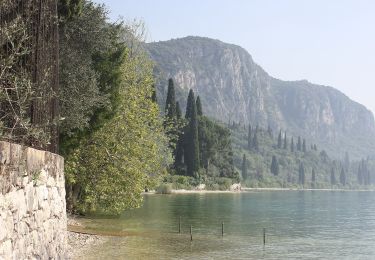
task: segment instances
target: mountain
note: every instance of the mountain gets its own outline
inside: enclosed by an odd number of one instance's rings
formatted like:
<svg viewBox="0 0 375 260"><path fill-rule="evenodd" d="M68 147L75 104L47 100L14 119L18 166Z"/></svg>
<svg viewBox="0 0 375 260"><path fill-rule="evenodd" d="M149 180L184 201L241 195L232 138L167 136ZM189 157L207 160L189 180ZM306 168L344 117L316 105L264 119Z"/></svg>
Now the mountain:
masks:
<svg viewBox="0 0 375 260"><path fill-rule="evenodd" d="M354 159L375 154L375 124L373 114L362 105L353 101L339 91L330 87L313 84L305 80L299 81L284 81L274 78L254 62L250 54L244 49L235 45L208 38L190 36L185 38L149 43L145 47L156 64L155 73L160 80L157 87L160 102L165 101L166 83L167 78L173 78L177 87L177 94L184 109L186 93L192 88L200 97L206 109L205 114L225 122L233 121L245 124L259 125L265 127L270 126L275 130L281 129L294 136L302 136L317 144L340 159L347 150Z"/></svg>

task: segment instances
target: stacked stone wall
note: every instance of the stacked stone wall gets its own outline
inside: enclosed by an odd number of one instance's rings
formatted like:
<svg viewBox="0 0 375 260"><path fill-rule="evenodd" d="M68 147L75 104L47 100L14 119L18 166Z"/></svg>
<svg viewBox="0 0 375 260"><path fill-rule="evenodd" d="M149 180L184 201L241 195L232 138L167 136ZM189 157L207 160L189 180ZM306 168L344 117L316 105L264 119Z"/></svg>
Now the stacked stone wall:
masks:
<svg viewBox="0 0 375 260"><path fill-rule="evenodd" d="M64 162L61 156L48 152L5 142L0 142L0 259L60 259L65 258L67 244L65 191L64 176Z"/></svg>

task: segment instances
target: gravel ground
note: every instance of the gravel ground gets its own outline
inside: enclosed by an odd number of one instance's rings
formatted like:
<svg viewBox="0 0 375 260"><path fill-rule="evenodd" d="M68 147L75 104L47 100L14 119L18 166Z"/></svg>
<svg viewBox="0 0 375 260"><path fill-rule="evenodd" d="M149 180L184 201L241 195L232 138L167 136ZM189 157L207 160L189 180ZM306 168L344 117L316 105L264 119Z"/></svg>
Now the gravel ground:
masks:
<svg viewBox="0 0 375 260"><path fill-rule="evenodd" d="M88 234L84 234L73 232L68 231L68 247L69 245L68 254L69 259L82 259L82 258L85 254L85 252L87 252L93 247L104 243L108 238L109 237ZM83 227L83 226L79 221L78 219L71 216L68 216L68 226L76 226Z"/></svg>

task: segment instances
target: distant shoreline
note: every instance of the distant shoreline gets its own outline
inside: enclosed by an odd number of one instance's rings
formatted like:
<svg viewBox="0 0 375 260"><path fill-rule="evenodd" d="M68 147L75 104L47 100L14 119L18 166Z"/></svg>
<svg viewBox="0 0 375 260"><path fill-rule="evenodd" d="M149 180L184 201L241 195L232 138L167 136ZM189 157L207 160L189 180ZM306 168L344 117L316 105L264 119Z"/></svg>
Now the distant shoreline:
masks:
<svg viewBox="0 0 375 260"><path fill-rule="evenodd" d="M187 190L183 189L179 190L172 190L170 194L211 194L228 193L232 194L241 193L251 192L264 191L329 191L350 192L366 192L371 191L371 192L375 191L374 189L334 189L324 188L316 189L308 188L304 189L296 188L275 188L270 187L266 188L243 188L240 190L236 191L224 190L226 191L220 190ZM152 194L169 195L167 194L163 194L157 193L154 191L150 191L148 192L144 192L141 194L146 195L154 195Z"/></svg>
<svg viewBox="0 0 375 260"><path fill-rule="evenodd" d="M309 188L303 188L305 189L297 188L242 188L241 192L242 191L283 191L374 191L374 189L339 189L321 188L317 189Z"/></svg>

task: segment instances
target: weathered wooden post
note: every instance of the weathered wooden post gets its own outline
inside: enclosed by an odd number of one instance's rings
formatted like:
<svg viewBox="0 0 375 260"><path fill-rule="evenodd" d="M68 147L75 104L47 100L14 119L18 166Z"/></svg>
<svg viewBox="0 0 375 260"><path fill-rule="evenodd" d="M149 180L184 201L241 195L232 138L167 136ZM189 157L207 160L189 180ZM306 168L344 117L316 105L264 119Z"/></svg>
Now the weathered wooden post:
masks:
<svg viewBox="0 0 375 260"><path fill-rule="evenodd" d="M222 238L224 235L224 222L222 222Z"/></svg>
<svg viewBox="0 0 375 260"><path fill-rule="evenodd" d="M190 233L191 241L193 241L192 230L192 225L190 225Z"/></svg>
<svg viewBox="0 0 375 260"><path fill-rule="evenodd" d="M267 244L266 243L266 230L267 229L263 228L263 245Z"/></svg>
<svg viewBox="0 0 375 260"><path fill-rule="evenodd" d="M178 233L181 233L181 215L178 220Z"/></svg>

